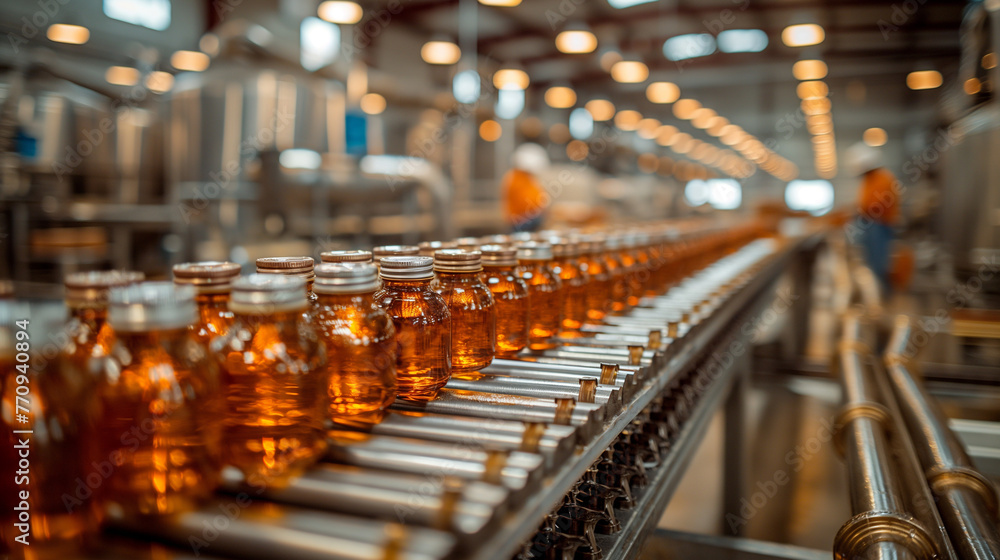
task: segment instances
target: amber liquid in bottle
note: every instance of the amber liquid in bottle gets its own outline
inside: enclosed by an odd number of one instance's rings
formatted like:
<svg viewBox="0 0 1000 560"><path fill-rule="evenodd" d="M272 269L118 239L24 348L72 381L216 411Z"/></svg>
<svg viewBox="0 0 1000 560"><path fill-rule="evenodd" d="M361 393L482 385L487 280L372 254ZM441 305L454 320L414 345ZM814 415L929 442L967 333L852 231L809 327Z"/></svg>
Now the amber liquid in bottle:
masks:
<svg viewBox="0 0 1000 560"><path fill-rule="evenodd" d="M587 286L589 279L581 269L575 258L567 257L557 257L553 260L552 267L553 271L561 280L563 294L562 298L563 302L560 336L569 337L581 337L580 330L586 318L587 312Z"/></svg>
<svg viewBox="0 0 1000 560"><path fill-rule="evenodd" d="M325 353L317 334L304 320L301 308L279 309L272 312L245 310L234 306L235 318L229 334L213 343L212 350L219 365L225 400L225 410L221 419L223 427L222 463L239 468L250 483L281 487L320 459L326 448L323 420L325 416Z"/></svg>
<svg viewBox="0 0 1000 560"><path fill-rule="evenodd" d="M637 305L643 291L642 282L642 277L644 272L640 267L635 250L631 248L623 248L619 254L619 258L625 271L626 291L626 308L631 309Z"/></svg>
<svg viewBox="0 0 1000 560"><path fill-rule="evenodd" d="M611 292L611 278L605 263L599 256L591 253L582 255L578 261L581 267L587 274L589 279L586 288L586 314L587 320L596 322L601 320L606 316Z"/></svg>
<svg viewBox="0 0 1000 560"><path fill-rule="evenodd" d="M396 374L397 344L395 328L390 317L376 305L372 292L352 294L319 294L319 305L314 314L315 328L326 346L328 355L327 391L328 401L327 417L338 424L356 427L367 427L381 422L397 394Z"/></svg>
<svg viewBox="0 0 1000 560"><path fill-rule="evenodd" d="M496 310L491 292L480 278L477 272L464 272L456 273L437 271L435 279L430 283L430 288L442 297L449 309L452 327L451 374L457 377L471 378L470 373L478 371L490 365L495 355L496 323Z"/></svg>
<svg viewBox="0 0 1000 560"><path fill-rule="evenodd" d="M223 293L199 293L195 299L198 310L198 318L192 329L199 341L207 346L215 337L225 335L232 324L234 315L228 308L229 292Z"/></svg>
<svg viewBox="0 0 1000 560"><path fill-rule="evenodd" d="M618 257L615 250L608 250L601 256L608 271L610 288L610 304L605 307L613 314L621 314L629 309L627 301L628 300L629 286L627 275L627 270Z"/></svg>
<svg viewBox="0 0 1000 560"><path fill-rule="evenodd" d="M190 510L211 494L217 483L217 451L219 443L220 399L217 368L208 357L206 348L198 343L187 327L144 332L118 332L98 390L101 404L99 434L107 461L117 465L104 483L106 500L116 504L115 509L126 515L167 515Z"/></svg>
<svg viewBox="0 0 1000 560"><path fill-rule="evenodd" d="M528 348L535 351L551 349L558 345L550 339L558 333L561 325L563 304L563 292L560 279L547 265L545 261L531 260L520 260L520 276L529 287L529 335Z"/></svg>
<svg viewBox="0 0 1000 560"><path fill-rule="evenodd" d="M519 277L515 266L486 266L481 277L493 295L496 313L496 356L501 357L513 357L527 346L529 321L529 289L524 280Z"/></svg>
<svg viewBox="0 0 1000 560"><path fill-rule="evenodd" d="M397 357L397 376L398 398L414 401L429 401L434 399L450 378L451 372L451 317L447 306L443 299L429 288L430 278L423 280L394 280L383 278L383 288L376 293L375 300L391 317L396 329L398 345Z"/></svg>

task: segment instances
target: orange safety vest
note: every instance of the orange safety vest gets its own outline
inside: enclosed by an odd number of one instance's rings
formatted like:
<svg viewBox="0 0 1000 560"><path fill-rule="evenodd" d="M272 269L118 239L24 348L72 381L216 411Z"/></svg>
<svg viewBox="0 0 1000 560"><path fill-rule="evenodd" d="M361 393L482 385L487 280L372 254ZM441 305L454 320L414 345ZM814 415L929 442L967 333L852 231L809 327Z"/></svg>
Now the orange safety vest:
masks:
<svg viewBox="0 0 1000 560"><path fill-rule="evenodd" d="M899 213L898 202L899 196L896 178L887 170L883 168L878 168L864 175L860 190L858 206L859 213L874 221L886 224L894 224L898 218Z"/></svg>

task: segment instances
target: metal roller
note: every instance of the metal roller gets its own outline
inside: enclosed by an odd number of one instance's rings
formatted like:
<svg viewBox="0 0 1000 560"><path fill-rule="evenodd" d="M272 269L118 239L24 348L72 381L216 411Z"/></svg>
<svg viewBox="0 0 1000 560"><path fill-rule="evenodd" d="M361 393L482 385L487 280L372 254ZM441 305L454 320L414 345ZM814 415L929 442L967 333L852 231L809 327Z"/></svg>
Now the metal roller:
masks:
<svg viewBox="0 0 1000 560"><path fill-rule="evenodd" d="M223 489L235 495L241 492L260 496L268 500L291 505L356 515L450 531L460 536L466 537L478 535L507 512L508 491L502 487L475 481L466 481L453 477L430 480L425 476L373 470L365 470L351 466L323 463L302 476L294 479L285 488L256 488L245 484L241 473L232 468L224 472Z"/></svg>
<svg viewBox="0 0 1000 560"><path fill-rule="evenodd" d="M600 405L588 403L577 403L572 399L541 399L511 395L504 395L471 391L462 391L443 389L435 400L427 402L413 402L398 400L391 407L396 410L459 415L472 417L563 425L577 427L577 442L585 443L594 437L602 426L599 418L602 414Z"/></svg>
<svg viewBox="0 0 1000 560"><path fill-rule="evenodd" d="M196 553L253 559L293 558L300 560L384 560L390 558L416 560L439 560L449 556L457 541L452 535L440 531L312 510L271 503L245 493L234 495L223 495L195 511L168 518L153 520L134 517L111 520L111 525L117 529L171 543Z"/></svg>
<svg viewBox="0 0 1000 560"><path fill-rule="evenodd" d="M425 476L432 481L451 476L473 481L479 481L502 486L510 492L510 503L517 506L531 493L538 489L544 474L543 459L537 454L516 451L486 450L477 445L446 444L415 439L365 434L342 431L330 431L329 436L331 444L326 456L331 462L371 469L379 469Z"/></svg>
<svg viewBox="0 0 1000 560"><path fill-rule="evenodd" d="M474 381L456 378L452 378L445 387L451 389L506 394L540 398L568 398L575 399L579 402L587 402L603 405L601 422L619 412L623 405L620 390L615 386L600 385L596 378L581 378L576 383L559 381L536 380L501 376L483 375ZM593 382L593 387L586 386L588 382Z"/></svg>
<svg viewBox="0 0 1000 560"><path fill-rule="evenodd" d="M495 419L484 419L424 413L394 412L389 413L383 421L369 429L372 434L416 438L439 442L481 446L485 448L536 453L544 457L547 470L559 465L572 454L576 444L576 428L551 424L518 422Z"/></svg>
<svg viewBox="0 0 1000 560"><path fill-rule="evenodd" d="M630 370L617 364L597 364L585 365L574 363L550 363L534 361L522 361L494 360L492 365L482 370L484 374L531 379L578 382L580 378L597 378L602 385L616 386L622 389L624 399L628 400L635 394L639 386L639 380L635 369Z"/></svg>

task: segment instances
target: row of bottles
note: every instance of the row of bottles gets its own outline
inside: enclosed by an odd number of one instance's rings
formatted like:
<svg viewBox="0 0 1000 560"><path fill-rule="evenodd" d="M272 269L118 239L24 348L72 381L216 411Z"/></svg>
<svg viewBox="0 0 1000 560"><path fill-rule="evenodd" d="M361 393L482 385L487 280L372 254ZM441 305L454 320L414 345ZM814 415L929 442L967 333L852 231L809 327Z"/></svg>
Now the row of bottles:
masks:
<svg viewBox="0 0 1000 560"><path fill-rule="evenodd" d="M77 544L100 523L102 516L166 515L188 510L215 489L222 467L236 467L249 483L280 487L326 453L325 422L362 428L380 422L394 399L433 400L452 375L473 377L495 358L556 347L558 337L583 337L582 324L625 311L755 235L753 229L731 230L673 240L653 228L632 235L546 232L532 236L506 236L324 253L318 266L308 257L276 257L257 260L257 274L241 277L236 263L187 263L174 267L174 283L143 282L142 274L116 271L75 274L65 279L70 317L66 340L56 357L34 371L32 416L36 429L38 477L46 491L33 494L34 540ZM1 401L6 436L10 431L15 396L5 366ZM0 327L0 351L6 349L6 331Z"/></svg>

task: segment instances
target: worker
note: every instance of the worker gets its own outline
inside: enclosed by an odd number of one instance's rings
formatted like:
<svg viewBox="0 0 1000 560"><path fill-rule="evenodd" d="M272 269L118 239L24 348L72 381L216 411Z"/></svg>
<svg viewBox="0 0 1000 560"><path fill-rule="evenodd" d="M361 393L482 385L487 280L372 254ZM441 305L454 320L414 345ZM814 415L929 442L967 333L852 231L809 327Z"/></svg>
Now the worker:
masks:
<svg viewBox="0 0 1000 560"><path fill-rule="evenodd" d="M549 193L544 189L540 177L550 164L547 152L542 146L534 143L525 143L516 148L511 159L512 168L503 176L502 183L506 219L514 231L534 231L540 228L545 216L546 211L552 202Z"/></svg>
<svg viewBox="0 0 1000 560"><path fill-rule="evenodd" d="M891 246L893 239L893 228L899 217L899 184L896 178L882 163L881 151L861 143L852 146L847 150L846 159L848 170L861 179L858 202L857 238L853 241L859 242L863 250L865 259L886 294L890 293L890 282Z"/></svg>

